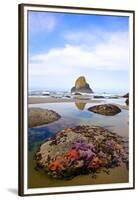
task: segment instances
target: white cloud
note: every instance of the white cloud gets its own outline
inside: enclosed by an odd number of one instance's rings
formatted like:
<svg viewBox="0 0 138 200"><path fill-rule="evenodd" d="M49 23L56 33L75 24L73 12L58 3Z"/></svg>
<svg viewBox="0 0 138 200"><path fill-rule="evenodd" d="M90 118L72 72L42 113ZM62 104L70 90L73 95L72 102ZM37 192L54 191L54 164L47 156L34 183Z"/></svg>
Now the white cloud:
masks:
<svg viewBox="0 0 138 200"><path fill-rule="evenodd" d="M113 33L108 34L102 42L98 42L92 47L93 43L89 43L89 45L85 43L79 44L81 45L66 44L64 47L60 48L51 49L46 53L35 55L30 58L29 71L30 78L33 76L58 76L60 77L71 76L75 74L80 73L84 71L96 69L97 70L103 69L104 70L123 70L128 71L129 67L129 45L128 34L125 32L119 32Z"/></svg>
<svg viewBox="0 0 138 200"><path fill-rule="evenodd" d="M67 40L70 43L78 44L83 43L88 44L86 45L90 44L94 44L98 42L100 42L106 39L107 39L108 35L108 31L106 34L105 30L104 33L105 34L101 34L103 31L103 30L100 29L96 27L91 27L90 29L89 27L87 31L87 29L82 31L78 30L63 33L63 39L64 37L66 41Z"/></svg>

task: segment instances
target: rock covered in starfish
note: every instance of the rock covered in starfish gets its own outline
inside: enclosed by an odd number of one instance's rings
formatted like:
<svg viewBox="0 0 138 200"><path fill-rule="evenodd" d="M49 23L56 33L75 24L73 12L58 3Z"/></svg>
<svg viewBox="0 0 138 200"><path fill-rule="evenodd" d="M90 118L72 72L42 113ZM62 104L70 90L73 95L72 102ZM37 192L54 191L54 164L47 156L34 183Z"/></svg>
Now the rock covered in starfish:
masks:
<svg viewBox="0 0 138 200"><path fill-rule="evenodd" d="M101 170L104 168L111 168L126 164L127 167L128 163L128 148L125 142L126 142L122 137L103 128L94 126L77 126L72 128L67 128L57 133L55 137L49 138L46 142L41 145L39 150L36 154L36 160L37 166L41 167L47 174L55 178L71 178L77 175L82 174L96 173L97 170Z"/></svg>

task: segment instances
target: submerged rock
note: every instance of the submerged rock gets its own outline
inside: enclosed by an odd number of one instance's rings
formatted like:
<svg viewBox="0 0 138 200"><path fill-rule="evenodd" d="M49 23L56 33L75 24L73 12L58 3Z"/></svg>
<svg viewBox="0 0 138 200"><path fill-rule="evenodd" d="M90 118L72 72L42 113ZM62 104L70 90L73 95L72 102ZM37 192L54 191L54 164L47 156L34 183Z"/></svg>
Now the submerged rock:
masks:
<svg viewBox="0 0 138 200"><path fill-rule="evenodd" d="M59 114L54 111L46 109L36 108L29 108L29 123L28 121L29 128L32 127L41 125L46 124L53 122L57 120L61 117Z"/></svg>
<svg viewBox="0 0 138 200"><path fill-rule="evenodd" d="M95 99L102 98L106 98L104 96L96 95L94 95L93 98L97 98Z"/></svg>
<svg viewBox="0 0 138 200"><path fill-rule="evenodd" d="M74 93L72 92L77 93L81 93L79 92L86 93L93 93L93 92L89 85L86 81L85 77L83 76L81 76L76 80L75 85L71 90L71 93Z"/></svg>
<svg viewBox="0 0 138 200"><path fill-rule="evenodd" d="M97 171L107 168L109 169L117 166L126 164L127 168L128 160L128 150L124 144L125 142L122 137L103 128L94 126L77 126L73 128L67 128L57 133L55 137L49 139L41 145L39 150L36 154L36 159L37 167L41 168L50 176L54 178L63 178L68 179L72 178L77 175L82 174L96 173Z"/></svg>
<svg viewBox="0 0 138 200"><path fill-rule="evenodd" d="M121 109L115 105L111 104L101 104L103 105L98 105L88 108L89 111L100 114L104 115L111 116L115 115L121 112Z"/></svg>

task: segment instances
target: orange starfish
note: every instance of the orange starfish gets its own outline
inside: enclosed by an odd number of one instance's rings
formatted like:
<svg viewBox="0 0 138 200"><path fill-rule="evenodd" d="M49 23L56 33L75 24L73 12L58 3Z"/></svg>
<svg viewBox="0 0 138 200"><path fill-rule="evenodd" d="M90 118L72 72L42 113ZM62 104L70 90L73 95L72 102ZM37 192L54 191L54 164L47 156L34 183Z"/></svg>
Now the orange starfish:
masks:
<svg viewBox="0 0 138 200"><path fill-rule="evenodd" d="M117 143L116 145L115 143L115 148L117 152L120 152L123 148L123 146L122 145Z"/></svg>
<svg viewBox="0 0 138 200"><path fill-rule="evenodd" d="M65 163L63 160L59 159L56 159L52 161L49 165L50 170L53 171L60 169L58 170L64 170L65 168L64 169Z"/></svg>
<svg viewBox="0 0 138 200"><path fill-rule="evenodd" d="M103 162L102 163L102 159L101 161L98 157L94 157L96 158L93 158L90 164L91 167L96 168L100 167Z"/></svg>
<svg viewBox="0 0 138 200"><path fill-rule="evenodd" d="M70 128L65 128L64 131L67 132L73 130Z"/></svg>
<svg viewBox="0 0 138 200"><path fill-rule="evenodd" d="M78 152L74 149L72 149L65 154L68 158L72 159L70 158L76 158L76 160L79 156L79 152Z"/></svg>

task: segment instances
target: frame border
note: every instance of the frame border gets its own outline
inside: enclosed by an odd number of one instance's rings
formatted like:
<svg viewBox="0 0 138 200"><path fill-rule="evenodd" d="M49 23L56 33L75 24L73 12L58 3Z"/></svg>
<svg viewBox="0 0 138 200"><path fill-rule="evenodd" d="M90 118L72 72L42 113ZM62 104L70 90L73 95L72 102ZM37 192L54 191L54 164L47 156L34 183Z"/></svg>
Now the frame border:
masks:
<svg viewBox="0 0 138 200"><path fill-rule="evenodd" d="M95 8L89 7L81 7L75 6L77 7L71 6L64 6L37 4L28 4L24 3L26 4L18 4L18 195L21 196L28 196L49 195L63 194L76 193L81 193L96 192L111 191L124 190L128 190L135 189L135 11L133 10L110 9ZM29 194L24 194L24 139L24 111L23 113L24 107L24 8L26 7L40 7L68 9L83 10L93 11L91 10L100 11L114 12L131 13L133 16L133 186L128 188L123 188L103 189L87 190L83 191L79 190L75 191L55 192Z"/></svg>

